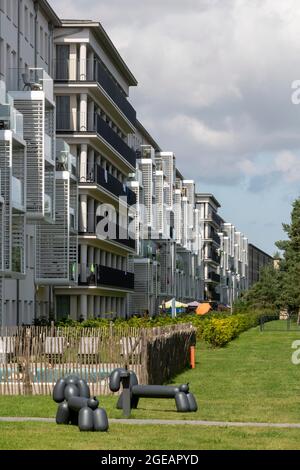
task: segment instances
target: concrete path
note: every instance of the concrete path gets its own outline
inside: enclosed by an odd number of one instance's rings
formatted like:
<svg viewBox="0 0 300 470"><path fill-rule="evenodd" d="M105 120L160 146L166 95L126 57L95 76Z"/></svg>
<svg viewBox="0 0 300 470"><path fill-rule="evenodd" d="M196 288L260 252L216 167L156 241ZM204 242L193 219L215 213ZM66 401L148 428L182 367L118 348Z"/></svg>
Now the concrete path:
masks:
<svg viewBox="0 0 300 470"><path fill-rule="evenodd" d="M115 424L138 425L183 425L225 427L245 427L268 428L300 428L300 423L275 423L241 422L214 421L194 420L182 420L140 419L115 419L111 418L108 423ZM51 418L25 417L0 417L0 422L34 422L55 423L55 419Z"/></svg>

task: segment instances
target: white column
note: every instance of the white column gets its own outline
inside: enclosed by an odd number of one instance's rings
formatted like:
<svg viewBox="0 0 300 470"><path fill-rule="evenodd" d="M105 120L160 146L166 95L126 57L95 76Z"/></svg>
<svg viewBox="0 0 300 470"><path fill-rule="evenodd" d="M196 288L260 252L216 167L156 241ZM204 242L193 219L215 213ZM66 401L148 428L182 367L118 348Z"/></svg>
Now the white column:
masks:
<svg viewBox="0 0 300 470"><path fill-rule="evenodd" d="M83 44L80 44L80 59L79 70L80 74L79 79L84 81L85 80L87 79L87 46L84 42Z"/></svg>
<svg viewBox="0 0 300 470"><path fill-rule="evenodd" d="M90 246L88 248L88 262L89 266L92 264L94 264L94 247Z"/></svg>
<svg viewBox="0 0 300 470"><path fill-rule="evenodd" d="M94 173L95 173L94 169L95 165L95 151L93 149L89 149L88 154L88 175L95 176Z"/></svg>
<svg viewBox="0 0 300 470"><path fill-rule="evenodd" d="M87 131L88 129L87 124L88 126L87 118L87 114L88 110L87 105L87 95L86 93L82 93L81 95L80 93L80 113L79 120L80 126L79 131Z"/></svg>
<svg viewBox="0 0 300 470"><path fill-rule="evenodd" d="M80 249L81 254L80 259L80 274L81 280L82 282L86 282L87 276L87 245L81 245L81 251Z"/></svg>
<svg viewBox="0 0 300 470"><path fill-rule="evenodd" d="M69 79L75 81L77 78L77 67L78 63L77 58L77 45L75 44L70 44L70 52L69 75Z"/></svg>
<svg viewBox="0 0 300 470"><path fill-rule="evenodd" d="M105 299L107 299L103 296L101 296L100 299L100 310L101 318L106 312L106 303Z"/></svg>
<svg viewBox="0 0 300 470"><path fill-rule="evenodd" d="M89 198L88 201L88 230L90 233L94 233L95 231L95 202L93 198Z"/></svg>
<svg viewBox="0 0 300 470"><path fill-rule="evenodd" d="M71 94L73 95L70 95L70 107L71 119L70 126L71 130L76 131L78 130L78 118L77 101L77 97L75 94Z"/></svg>
<svg viewBox="0 0 300 470"><path fill-rule="evenodd" d="M82 232L86 232L87 230L87 195L80 195L80 204L79 231Z"/></svg>
<svg viewBox="0 0 300 470"><path fill-rule="evenodd" d="M113 297L112 300L112 311L115 315L117 313L116 298L117 297Z"/></svg>
<svg viewBox="0 0 300 470"><path fill-rule="evenodd" d="M87 177L87 144L83 144L81 145L80 158L80 181L85 182Z"/></svg>

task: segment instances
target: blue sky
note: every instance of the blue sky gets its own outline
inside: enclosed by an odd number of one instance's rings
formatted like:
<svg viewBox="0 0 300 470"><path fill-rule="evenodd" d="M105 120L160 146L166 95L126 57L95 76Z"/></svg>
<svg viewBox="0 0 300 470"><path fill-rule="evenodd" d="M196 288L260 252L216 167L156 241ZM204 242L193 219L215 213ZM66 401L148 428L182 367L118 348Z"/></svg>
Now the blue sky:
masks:
<svg viewBox="0 0 300 470"><path fill-rule="evenodd" d="M274 242L284 236L281 223L289 221L292 200L300 196L300 107L291 103L292 82L300 78L300 0L180 0L125 0L49 0L60 17L97 20L101 22L140 83L131 93L131 100L138 112L138 117L164 150L175 151L177 165L186 178L195 179L198 191L214 193L222 205L221 213L226 220L235 224L251 241L272 254L275 250Z"/></svg>

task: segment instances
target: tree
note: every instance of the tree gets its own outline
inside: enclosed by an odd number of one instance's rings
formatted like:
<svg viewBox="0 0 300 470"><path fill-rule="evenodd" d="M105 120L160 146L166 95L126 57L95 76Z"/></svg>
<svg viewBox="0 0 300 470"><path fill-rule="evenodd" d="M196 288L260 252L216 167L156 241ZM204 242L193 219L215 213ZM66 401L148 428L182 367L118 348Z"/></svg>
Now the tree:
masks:
<svg viewBox="0 0 300 470"><path fill-rule="evenodd" d="M287 308L290 313L299 312L300 308L300 199L294 200L291 216L291 224L283 224L283 228L289 239L276 242L276 246L283 252L283 259L280 261L279 266L282 278L282 285L279 296L279 302L282 306Z"/></svg>
<svg viewBox="0 0 300 470"><path fill-rule="evenodd" d="M243 301L248 307L269 309L275 309L277 310L280 306L280 292L282 288L282 275L281 271L275 268L273 264L269 264L261 269L260 273L260 277L259 281L254 284L251 289L246 292L243 297Z"/></svg>

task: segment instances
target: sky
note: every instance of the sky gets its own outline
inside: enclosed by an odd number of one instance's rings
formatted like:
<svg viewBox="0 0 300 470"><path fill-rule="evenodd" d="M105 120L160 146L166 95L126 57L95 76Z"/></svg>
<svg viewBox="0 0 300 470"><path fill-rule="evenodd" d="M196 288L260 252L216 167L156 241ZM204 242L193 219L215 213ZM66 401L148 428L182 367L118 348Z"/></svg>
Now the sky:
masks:
<svg viewBox="0 0 300 470"><path fill-rule="evenodd" d="M220 214L246 235L252 243L271 254L275 252L274 242L284 237L282 222L289 222L292 201L300 196L300 104L293 103L293 82L300 79L300 0L55 0L49 0L55 11L63 18L91 19L100 21L138 81L138 87L131 89L130 100L137 110L138 117L163 150L175 152L178 167L186 179L195 179L198 192L212 192L221 204Z"/></svg>

